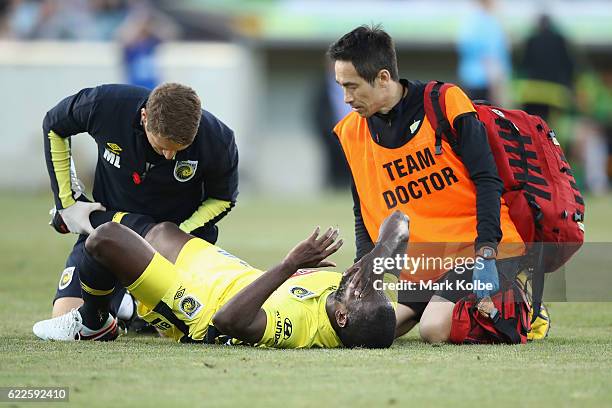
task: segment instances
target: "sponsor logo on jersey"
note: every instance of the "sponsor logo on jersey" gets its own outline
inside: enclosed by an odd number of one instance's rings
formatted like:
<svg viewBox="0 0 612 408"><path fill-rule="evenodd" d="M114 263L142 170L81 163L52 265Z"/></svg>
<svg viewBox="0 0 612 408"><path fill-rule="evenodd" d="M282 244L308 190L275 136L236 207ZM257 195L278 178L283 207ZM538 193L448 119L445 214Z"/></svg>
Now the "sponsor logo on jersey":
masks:
<svg viewBox="0 0 612 408"><path fill-rule="evenodd" d="M307 299L312 297L315 296L315 293L305 288L298 286L294 286L290 288L289 289L289 293L299 299Z"/></svg>
<svg viewBox="0 0 612 408"><path fill-rule="evenodd" d="M170 323L164 321L159 318L157 318L152 321L151 322L150 324L163 331L169 330L172 326Z"/></svg>
<svg viewBox="0 0 612 408"><path fill-rule="evenodd" d="M281 317L279 311L276 311L276 321L275 328L274 341L274 345L277 345L280 339L283 330L281 321Z"/></svg>
<svg viewBox="0 0 612 408"><path fill-rule="evenodd" d="M65 268L61 275L58 286L60 290L62 290L69 286L72 280L74 273L75 267L67 267L69 268Z"/></svg>
<svg viewBox="0 0 612 408"><path fill-rule="evenodd" d="M103 154L103 158L108 162L115 167L119 169L120 167L120 157L119 155L112 152L107 148L105 148Z"/></svg>
<svg viewBox="0 0 612 408"><path fill-rule="evenodd" d="M117 155L118 155L121 153L122 149L120 146L115 143L109 142L106 144L108 149L113 153Z"/></svg>
<svg viewBox="0 0 612 408"><path fill-rule="evenodd" d="M179 305L179 309L190 319L194 317L198 314L202 307L202 305L195 297L191 295L187 295L180 301Z"/></svg>
<svg viewBox="0 0 612 408"><path fill-rule="evenodd" d="M292 332L292 323L290 319L289 318L285 318L284 323L284 328L283 332L284 336L283 338L286 340L287 339L291 336Z"/></svg>
<svg viewBox="0 0 612 408"><path fill-rule="evenodd" d="M187 160L185 161L177 161L174 168L174 176L177 181L181 182L185 182L191 179L195 175L199 161Z"/></svg>
<svg viewBox="0 0 612 408"><path fill-rule="evenodd" d="M185 288L179 287L179 291L178 289L174 297L174 299L177 300L184 296L185 290Z"/></svg>
<svg viewBox="0 0 612 408"><path fill-rule="evenodd" d="M283 340L287 340L292 334L292 323L289 318L285 318L283 323L280 313L276 310L276 320L274 338L274 345L277 345L279 342L282 335Z"/></svg>

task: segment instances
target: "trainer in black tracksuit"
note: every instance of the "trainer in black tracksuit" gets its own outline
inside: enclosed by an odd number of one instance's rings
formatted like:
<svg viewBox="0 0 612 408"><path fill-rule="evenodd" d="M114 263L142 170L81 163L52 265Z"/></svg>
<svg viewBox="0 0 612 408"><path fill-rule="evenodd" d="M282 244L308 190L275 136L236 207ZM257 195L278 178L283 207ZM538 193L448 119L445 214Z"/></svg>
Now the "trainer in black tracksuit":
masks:
<svg viewBox="0 0 612 408"><path fill-rule="evenodd" d="M43 124L45 155L57 210L74 204L75 194L71 187L70 137L83 132L89 133L97 144L98 154L93 191L93 200L99 202L108 210L123 211L149 215L157 222L169 221L177 224L183 230L213 243L217 240L218 230L215 223L225 216L235 204L238 193L238 154L232 130L210 113L203 109L199 129L192 144L186 150L178 151L174 159L168 160L154 151L148 141L141 123L141 109L145 107L150 90L128 85L104 85L93 88L86 88L63 100L46 114ZM80 248L84 243L86 236L81 235L68 258L55 298L68 297L81 297L78 269Z"/></svg>

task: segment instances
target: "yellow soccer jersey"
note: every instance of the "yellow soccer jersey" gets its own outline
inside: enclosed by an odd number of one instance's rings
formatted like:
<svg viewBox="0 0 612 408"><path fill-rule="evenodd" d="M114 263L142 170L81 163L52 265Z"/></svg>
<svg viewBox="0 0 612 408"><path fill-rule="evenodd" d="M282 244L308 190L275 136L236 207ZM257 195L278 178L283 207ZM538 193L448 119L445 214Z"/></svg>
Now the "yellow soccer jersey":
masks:
<svg viewBox="0 0 612 408"><path fill-rule="evenodd" d="M316 347L333 348L343 346L331 324L326 311L326 302L329 295L336 290L341 279L341 274L334 272L302 270L292 276L271 295L262 306L267 316L266 330L258 345L262 346L280 348L307 348Z"/></svg>
<svg viewBox="0 0 612 408"><path fill-rule="evenodd" d="M181 251L174 265L157 253L143 274L128 289L139 300L138 313L144 320L154 325L166 336L179 340L183 337L182 333L167 315L172 312L188 329L190 338L194 340L203 340L214 315L228 300L262 274L261 270L252 267L245 262L214 245L197 238L189 240Z"/></svg>
<svg viewBox="0 0 612 408"><path fill-rule="evenodd" d="M264 273L218 247L195 237L186 243L174 265L157 253L143 274L127 289L139 300L138 315L159 329L164 335L180 341L192 340L201 341L205 339L214 314L234 296ZM257 346L282 348L341 347L341 343L327 316L326 307L327 298L337 287L341 279L341 273L323 271L301 270L291 277L268 298L262 307L267 317L266 329ZM183 333L188 332L188 339Z"/></svg>

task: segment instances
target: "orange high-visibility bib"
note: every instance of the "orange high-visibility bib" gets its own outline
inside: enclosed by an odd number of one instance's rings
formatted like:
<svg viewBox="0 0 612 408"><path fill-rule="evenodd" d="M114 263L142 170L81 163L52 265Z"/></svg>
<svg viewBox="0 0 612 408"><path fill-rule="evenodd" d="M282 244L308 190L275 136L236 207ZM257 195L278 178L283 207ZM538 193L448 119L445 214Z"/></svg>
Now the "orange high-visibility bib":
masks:
<svg viewBox="0 0 612 408"><path fill-rule="evenodd" d="M410 231L409 256L434 255L454 258L474 256L473 244L477 236L476 188L461 160L446 141L442 141L443 154L435 155L435 132L425 117L416 135L403 146L393 149L386 148L376 143L370 132L366 119L361 117L356 112L352 112L337 124L334 130L339 139L350 167L359 197L364 224L373 242L377 242L379 229L385 218L398 208L410 217ZM521 255L524 251L522 240L509 216L508 208L502 198L500 218L503 237L498 250L498 258ZM446 96L446 114L451 125L459 115L475 111L471 102L457 86L448 90ZM423 279L435 279L443 274L447 269L443 267L420 272L411 277L404 271L403 278L408 280Z"/></svg>

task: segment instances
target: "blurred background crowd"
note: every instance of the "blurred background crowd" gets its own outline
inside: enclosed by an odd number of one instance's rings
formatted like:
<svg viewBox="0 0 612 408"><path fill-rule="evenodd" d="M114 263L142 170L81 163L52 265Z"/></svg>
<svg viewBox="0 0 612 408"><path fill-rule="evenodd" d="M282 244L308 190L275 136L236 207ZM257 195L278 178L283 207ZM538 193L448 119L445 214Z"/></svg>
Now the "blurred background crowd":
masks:
<svg viewBox="0 0 612 408"><path fill-rule="evenodd" d="M205 107L235 129L242 159L242 190L305 194L327 188L342 189L349 185L343 157L331 133L332 126L349 111L324 55L327 45L359 24L381 23L396 41L401 76L409 79L450 81L460 84L473 99L486 99L506 107L516 107L544 117L555 130L572 163L580 186L594 194L606 194L612 169L612 2L591 0L385 0L381 1L343 0L0 0L0 86L4 93L0 105L3 151L0 155L0 186L27 190L46 187L40 126L45 111L66 95L103 82L125 82L149 87L170 80L191 84L201 96ZM16 177L13 168L29 170ZM93 163L76 163L93 170Z"/></svg>

